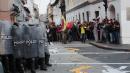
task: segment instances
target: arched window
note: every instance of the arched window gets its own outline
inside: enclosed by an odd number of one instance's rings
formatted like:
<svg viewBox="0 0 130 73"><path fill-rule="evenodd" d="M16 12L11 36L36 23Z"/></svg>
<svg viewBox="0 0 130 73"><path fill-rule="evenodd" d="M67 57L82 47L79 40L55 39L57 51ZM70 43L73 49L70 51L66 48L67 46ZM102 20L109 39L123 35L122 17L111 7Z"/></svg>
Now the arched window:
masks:
<svg viewBox="0 0 130 73"><path fill-rule="evenodd" d="M116 18L116 14L115 7L112 5L111 4L109 8L110 14L110 18L112 19Z"/></svg>

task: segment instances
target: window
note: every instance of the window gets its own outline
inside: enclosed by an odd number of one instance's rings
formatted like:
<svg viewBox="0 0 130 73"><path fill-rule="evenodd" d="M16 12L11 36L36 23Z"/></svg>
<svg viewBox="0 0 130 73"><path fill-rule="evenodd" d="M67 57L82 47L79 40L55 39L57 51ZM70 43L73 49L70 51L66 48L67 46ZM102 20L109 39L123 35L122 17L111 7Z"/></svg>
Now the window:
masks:
<svg viewBox="0 0 130 73"><path fill-rule="evenodd" d="M83 21L85 21L85 17L84 13L82 13L83 17Z"/></svg>
<svg viewBox="0 0 130 73"><path fill-rule="evenodd" d="M89 11L86 12L87 20L89 23L89 18L90 14L89 16Z"/></svg>
<svg viewBox="0 0 130 73"><path fill-rule="evenodd" d="M81 21L80 14L79 12L79 21Z"/></svg>
<svg viewBox="0 0 130 73"><path fill-rule="evenodd" d="M99 11L95 11L95 17L97 18L99 15Z"/></svg>
<svg viewBox="0 0 130 73"><path fill-rule="evenodd" d="M76 14L76 21L78 19Z"/></svg>

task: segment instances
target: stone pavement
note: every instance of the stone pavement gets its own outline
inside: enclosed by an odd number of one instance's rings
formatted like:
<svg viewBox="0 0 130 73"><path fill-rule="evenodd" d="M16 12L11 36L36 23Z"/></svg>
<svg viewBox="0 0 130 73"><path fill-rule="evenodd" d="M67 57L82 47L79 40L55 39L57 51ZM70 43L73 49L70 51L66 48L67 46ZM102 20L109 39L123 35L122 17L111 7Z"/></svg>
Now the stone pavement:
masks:
<svg viewBox="0 0 130 73"><path fill-rule="evenodd" d="M129 51L130 53L130 45L126 44L124 45L120 45L108 44L102 43L90 42L90 44L91 44L102 49L111 50L121 51L125 51L128 52Z"/></svg>
<svg viewBox="0 0 130 73"><path fill-rule="evenodd" d="M119 68L120 69L118 69L113 68L109 66L108 67L109 63L108 64L106 63L102 63L98 61L91 59L87 57L85 57L81 55L74 51L79 50L74 48L69 48L69 45L67 48L63 47L63 45L55 43L53 45L52 43L49 47L49 49L51 54L51 58L50 62L54 65L48 69L49 70L45 72L41 71L37 71L37 73L128 73L124 71L121 69L125 68L124 66ZM112 64L111 62L110 64Z"/></svg>

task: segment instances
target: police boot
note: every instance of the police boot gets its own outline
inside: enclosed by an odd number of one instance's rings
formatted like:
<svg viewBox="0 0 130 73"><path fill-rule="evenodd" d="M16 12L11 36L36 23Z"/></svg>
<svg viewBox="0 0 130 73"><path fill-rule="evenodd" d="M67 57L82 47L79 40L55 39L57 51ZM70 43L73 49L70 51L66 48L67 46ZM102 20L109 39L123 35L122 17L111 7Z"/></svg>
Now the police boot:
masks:
<svg viewBox="0 0 130 73"><path fill-rule="evenodd" d="M30 58L32 59L29 59L30 64L28 65L30 65L30 69L31 73L36 73L35 66L35 58Z"/></svg>
<svg viewBox="0 0 130 73"><path fill-rule="evenodd" d="M38 60L40 58L35 58L35 69L39 69Z"/></svg>
<svg viewBox="0 0 130 73"><path fill-rule="evenodd" d="M18 72L19 73L25 73L24 65L23 64L22 59L16 59L16 69Z"/></svg>
<svg viewBox="0 0 130 73"><path fill-rule="evenodd" d="M52 67L51 66L53 65L49 63L50 55L46 53L45 54L45 62L46 66Z"/></svg>
<svg viewBox="0 0 130 73"><path fill-rule="evenodd" d="M16 70L15 60L13 56L11 55L10 54L9 59L10 67L9 65L11 73L17 73Z"/></svg>
<svg viewBox="0 0 130 73"><path fill-rule="evenodd" d="M2 62L4 70L4 73L10 73L9 67L9 63L8 58L7 56L2 56Z"/></svg>
<svg viewBox="0 0 130 73"><path fill-rule="evenodd" d="M40 58L39 60L40 70L48 71L47 70L47 66L45 64L45 58Z"/></svg>

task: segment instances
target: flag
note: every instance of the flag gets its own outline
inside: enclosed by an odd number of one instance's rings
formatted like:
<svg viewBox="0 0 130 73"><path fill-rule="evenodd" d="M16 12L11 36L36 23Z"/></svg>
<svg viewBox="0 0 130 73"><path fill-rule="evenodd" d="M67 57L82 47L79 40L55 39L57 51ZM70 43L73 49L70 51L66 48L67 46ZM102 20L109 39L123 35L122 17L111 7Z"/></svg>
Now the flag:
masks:
<svg viewBox="0 0 130 73"><path fill-rule="evenodd" d="M65 31L66 29L67 23L64 16L62 15L61 19L62 31Z"/></svg>

